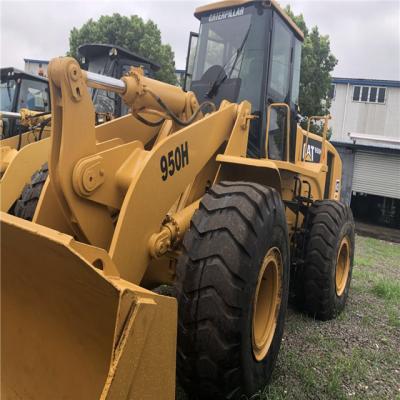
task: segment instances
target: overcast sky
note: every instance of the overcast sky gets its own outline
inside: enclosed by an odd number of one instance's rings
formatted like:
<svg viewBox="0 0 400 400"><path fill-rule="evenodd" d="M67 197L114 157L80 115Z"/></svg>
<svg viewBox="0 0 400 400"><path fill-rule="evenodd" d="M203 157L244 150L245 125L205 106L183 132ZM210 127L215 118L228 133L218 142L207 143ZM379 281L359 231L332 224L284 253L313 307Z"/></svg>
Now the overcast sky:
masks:
<svg viewBox="0 0 400 400"><path fill-rule="evenodd" d="M8 1L0 0L0 66L11 66L23 68L23 58L46 59L65 54L68 49L69 32L74 27L80 27L90 18L96 19L101 15L117 12L123 15L137 14L145 19L152 19L161 30L163 42L170 43L175 54L176 67L184 69L189 31L198 31L199 22L193 15L194 10L198 5L210 3L210 1L138 1L134 0L104 1L95 0L77 1L20 1L16 0ZM330 35L332 51L339 61L333 76L346 77L400 80L400 0L392 1L388 0L340 1L320 0L316 1L302 0L280 0L280 5L290 4L296 14L303 13L308 27L318 25L321 33Z"/></svg>

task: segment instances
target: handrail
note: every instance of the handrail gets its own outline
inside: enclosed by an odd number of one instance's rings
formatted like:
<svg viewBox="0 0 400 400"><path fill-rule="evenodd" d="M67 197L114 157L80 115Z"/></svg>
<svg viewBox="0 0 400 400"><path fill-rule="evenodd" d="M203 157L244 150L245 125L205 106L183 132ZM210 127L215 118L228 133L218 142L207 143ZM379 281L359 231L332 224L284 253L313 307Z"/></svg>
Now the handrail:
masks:
<svg viewBox="0 0 400 400"><path fill-rule="evenodd" d="M322 137L323 137L321 149L321 155L320 162L321 164L324 160L325 149L326 143L326 139L328 128L328 121L332 118L330 114L326 114L328 115L320 116L312 116L308 118L306 136L305 148L307 149L309 138L310 129L310 125L312 120L324 120L324 123ZM303 149L303 155L304 153L304 147Z"/></svg>

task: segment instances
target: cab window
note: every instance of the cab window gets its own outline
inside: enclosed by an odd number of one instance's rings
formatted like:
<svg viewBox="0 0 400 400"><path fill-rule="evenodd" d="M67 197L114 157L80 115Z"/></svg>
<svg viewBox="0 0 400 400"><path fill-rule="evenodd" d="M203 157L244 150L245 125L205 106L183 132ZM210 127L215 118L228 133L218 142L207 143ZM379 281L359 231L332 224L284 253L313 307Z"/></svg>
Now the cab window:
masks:
<svg viewBox="0 0 400 400"><path fill-rule="evenodd" d="M268 139L268 158L274 160L285 160L285 152L287 136L287 112L288 112L286 107L271 107L270 116L271 121L269 126Z"/></svg>
<svg viewBox="0 0 400 400"><path fill-rule="evenodd" d="M301 55L302 43L297 39L294 40L293 55L293 72L292 77L291 100L291 104L298 104L299 95L300 73L301 59Z"/></svg>
<svg viewBox="0 0 400 400"><path fill-rule="evenodd" d="M280 19L274 13L273 33L271 55L271 67L269 89L269 97L271 97L274 102L283 102L287 100L289 92L290 80L291 53L292 41L292 35L290 31Z"/></svg>
<svg viewBox="0 0 400 400"><path fill-rule="evenodd" d="M3 111L12 111L13 104L16 85L15 80L8 80L0 83L0 109Z"/></svg>

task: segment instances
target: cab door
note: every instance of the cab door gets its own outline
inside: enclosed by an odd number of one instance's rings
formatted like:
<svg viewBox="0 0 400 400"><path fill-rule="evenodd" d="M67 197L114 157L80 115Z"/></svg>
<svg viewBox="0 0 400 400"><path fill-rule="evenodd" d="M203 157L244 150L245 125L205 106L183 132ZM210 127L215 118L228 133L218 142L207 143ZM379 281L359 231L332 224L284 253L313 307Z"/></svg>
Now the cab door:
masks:
<svg viewBox="0 0 400 400"><path fill-rule="evenodd" d="M298 98L300 71L301 42L295 38L294 34L278 14L274 11L273 20L273 29L270 49L269 72L266 99L267 129L267 141L266 155L269 159L280 160L290 160L294 159L295 138L296 124L296 111Z"/></svg>

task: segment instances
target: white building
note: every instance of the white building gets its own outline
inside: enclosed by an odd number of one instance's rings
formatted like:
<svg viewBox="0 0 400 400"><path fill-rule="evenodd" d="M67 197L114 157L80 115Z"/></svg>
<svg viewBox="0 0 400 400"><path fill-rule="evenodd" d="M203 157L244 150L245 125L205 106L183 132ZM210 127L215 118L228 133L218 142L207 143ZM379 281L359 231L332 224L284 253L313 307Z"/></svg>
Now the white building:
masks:
<svg viewBox="0 0 400 400"><path fill-rule="evenodd" d="M333 133L331 139L335 144L342 156L344 170L343 179L343 197L346 201L350 201L355 215L362 219L370 217L376 222L385 223L400 228L400 81L377 80L338 78L333 78L331 111L332 119L331 125Z"/></svg>
<svg viewBox="0 0 400 400"><path fill-rule="evenodd" d="M24 58L25 65L24 70L29 73L36 75L41 75L39 76L47 77L47 70L49 62L48 60L44 60L28 59Z"/></svg>

